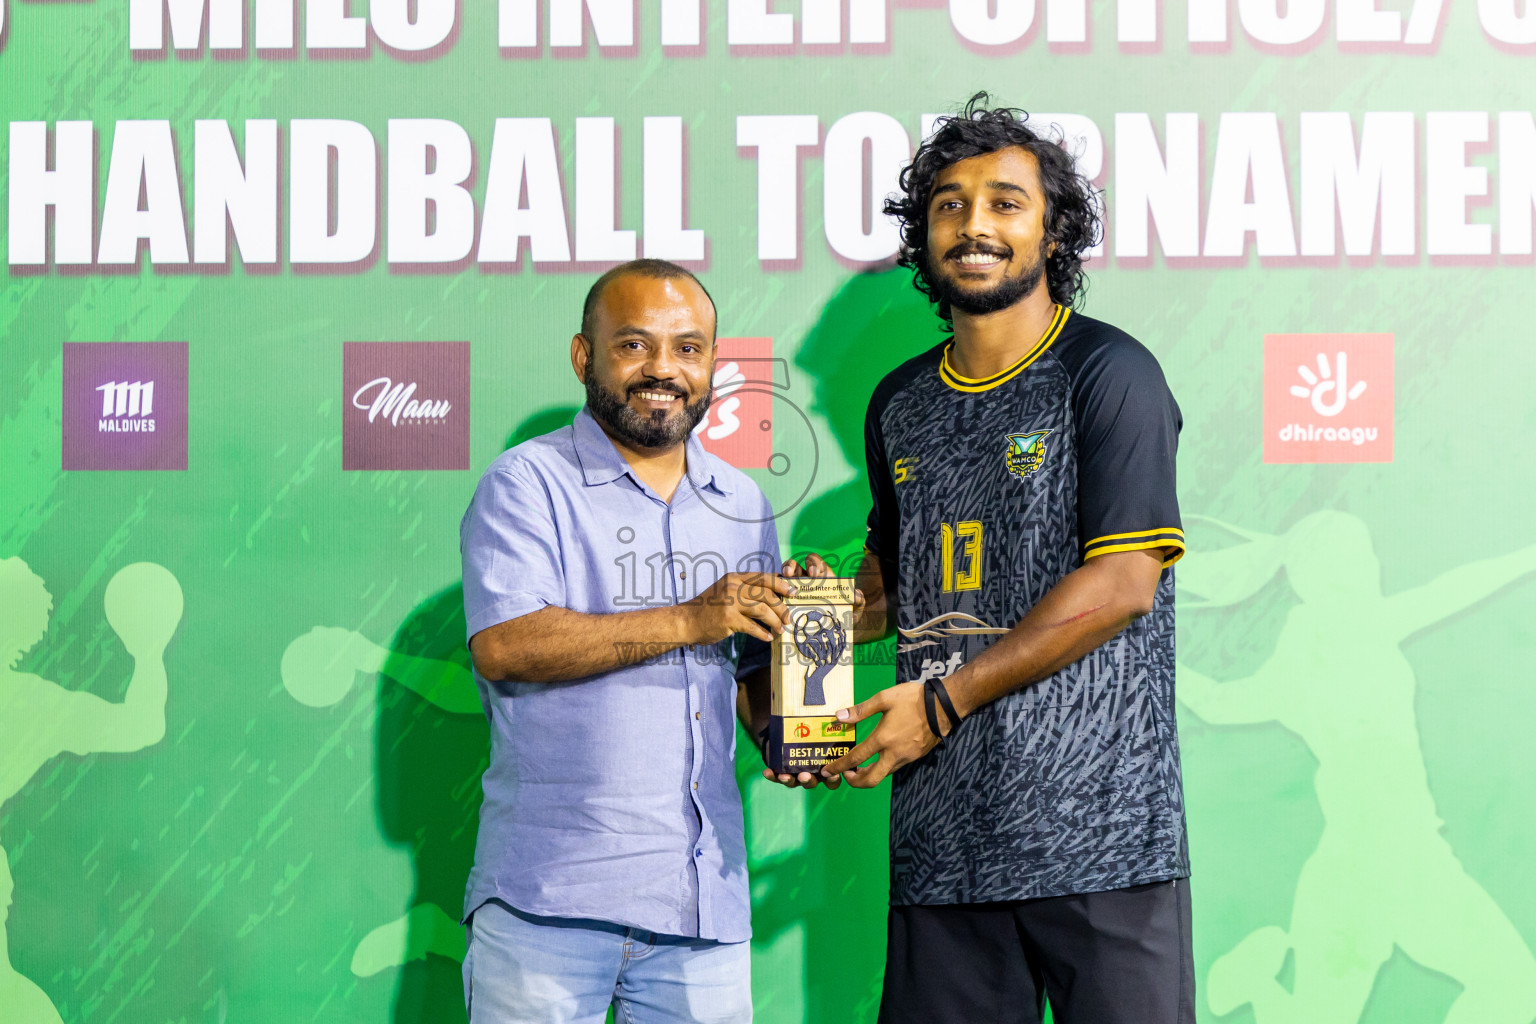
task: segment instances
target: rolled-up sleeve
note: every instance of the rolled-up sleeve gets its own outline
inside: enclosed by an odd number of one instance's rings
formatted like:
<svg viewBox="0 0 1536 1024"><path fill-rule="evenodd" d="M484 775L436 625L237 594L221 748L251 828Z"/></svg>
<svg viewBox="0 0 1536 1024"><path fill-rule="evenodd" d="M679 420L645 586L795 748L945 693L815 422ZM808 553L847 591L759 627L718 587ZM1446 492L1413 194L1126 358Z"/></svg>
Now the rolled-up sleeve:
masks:
<svg viewBox="0 0 1536 1024"><path fill-rule="evenodd" d="M461 524L461 549L467 640L488 627L526 615L551 605L565 605L565 583L561 560L559 538L548 493L540 480L523 466L494 466L483 475Z"/></svg>

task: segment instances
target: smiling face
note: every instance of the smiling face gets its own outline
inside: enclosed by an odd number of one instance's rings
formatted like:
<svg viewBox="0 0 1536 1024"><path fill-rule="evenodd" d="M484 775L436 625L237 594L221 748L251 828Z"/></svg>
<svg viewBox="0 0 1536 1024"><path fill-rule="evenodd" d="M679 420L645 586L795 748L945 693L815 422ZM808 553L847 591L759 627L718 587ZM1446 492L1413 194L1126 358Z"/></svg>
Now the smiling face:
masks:
<svg viewBox="0 0 1536 1024"><path fill-rule="evenodd" d="M652 277L631 272L612 279L603 287L586 334L577 335L572 346L573 368L586 387L589 411L615 440L636 449L658 453L683 443L705 414L710 404L714 355L715 311L704 290L688 278Z"/></svg>
<svg viewBox="0 0 1536 1024"><path fill-rule="evenodd" d="M958 161L936 174L928 205L927 271L941 298L958 314L982 315L1008 308L1045 285L1045 258L1054 247L1045 238L1046 203L1036 157L1017 145Z"/></svg>

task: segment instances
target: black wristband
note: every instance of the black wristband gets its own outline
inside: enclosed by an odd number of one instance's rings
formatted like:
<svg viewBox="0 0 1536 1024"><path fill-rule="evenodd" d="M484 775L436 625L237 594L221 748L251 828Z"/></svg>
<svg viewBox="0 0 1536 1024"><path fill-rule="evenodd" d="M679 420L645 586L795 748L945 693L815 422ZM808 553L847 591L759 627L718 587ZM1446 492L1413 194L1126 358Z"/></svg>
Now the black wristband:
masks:
<svg viewBox="0 0 1536 1024"><path fill-rule="evenodd" d="M766 766L768 766L768 749L770 738L770 731L767 726L756 735L759 750Z"/></svg>
<svg viewBox="0 0 1536 1024"><path fill-rule="evenodd" d="M928 726L940 745L943 743L944 737L939 725L936 701L936 693L933 686L933 680L926 680L923 685L923 692L924 710Z"/></svg>
<svg viewBox="0 0 1536 1024"><path fill-rule="evenodd" d="M957 727L961 720L942 680L937 678L929 681L938 700L942 706L951 723L951 734Z"/></svg>

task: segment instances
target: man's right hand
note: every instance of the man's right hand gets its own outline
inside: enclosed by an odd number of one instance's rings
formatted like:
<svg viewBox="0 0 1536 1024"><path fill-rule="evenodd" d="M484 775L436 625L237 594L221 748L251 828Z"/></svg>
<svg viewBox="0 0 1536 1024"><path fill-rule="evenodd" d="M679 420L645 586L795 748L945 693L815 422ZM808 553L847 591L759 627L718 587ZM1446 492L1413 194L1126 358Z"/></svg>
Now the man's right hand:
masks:
<svg viewBox="0 0 1536 1024"><path fill-rule="evenodd" d="M835 575L831 567L819 554L811 553L807 555L803 566L793 558L783 562L782 574L787 577L831 578ZM854 589L853 617L856 629L867 608L865 596L861 589Z"/></svg>
<svg viewBox="0 0 1536 1024"><path fill-rule="evenodd" d="M790 774L775 774L772 770L765 767L762 773L763 777L768 780L792 789L797 788L814 789L820 784L824 784L828 790L836 790L840 785L843 778L839 775L823 778L817 773L805 771L800 772L796 775Z"/></svg>
<svg viewBox="0 0 1536 1024"><path fill-rule="evenodd" d="M780 576L764 573L728 573L695 598L680 605L687 613L692 644L714 644L735 633L744 633L767 642L782 632L789 619L789 611L782 598L794 592L793 584Z"/></svg>

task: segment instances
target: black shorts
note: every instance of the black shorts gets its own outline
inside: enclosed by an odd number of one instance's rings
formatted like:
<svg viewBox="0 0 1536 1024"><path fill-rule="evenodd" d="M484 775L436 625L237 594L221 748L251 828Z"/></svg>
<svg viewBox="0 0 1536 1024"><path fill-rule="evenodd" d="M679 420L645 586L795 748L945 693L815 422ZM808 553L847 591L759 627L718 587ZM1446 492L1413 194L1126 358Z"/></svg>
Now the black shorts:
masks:
<svg viewBox="0 0 1536 1024"><path fill-rule="evenodd" d="M1187 878L1094 893L994 903L891 907L888 920L888 950L878 1024L1039 1024L1048 999L1055 1024L1191 1024L1195 1022L1190 899Z"/></svg>

